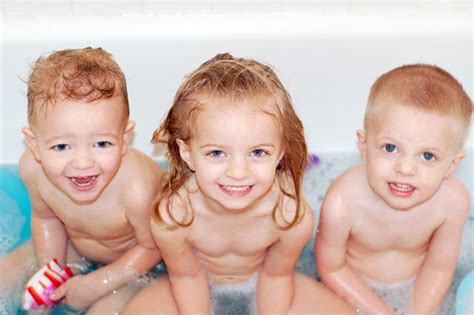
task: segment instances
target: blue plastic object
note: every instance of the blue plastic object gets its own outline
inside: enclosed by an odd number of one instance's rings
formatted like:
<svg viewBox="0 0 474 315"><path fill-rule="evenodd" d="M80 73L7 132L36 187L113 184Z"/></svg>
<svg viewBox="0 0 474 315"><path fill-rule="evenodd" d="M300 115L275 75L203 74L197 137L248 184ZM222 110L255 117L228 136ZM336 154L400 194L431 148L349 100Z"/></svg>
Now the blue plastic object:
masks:
<svg viewBox="0 0 474 315"><path fill-rule="evenodd" d="M12 245L12 248L7 249L8 253L25 241L31 238L31 233L29 224L31 217L31 207L28 193L24 185L19 176L18 167L15 165L0 165L0 190L9 197L12 201L16 203L22 214L26 219L26 223L22 228L19 241ZM4 205L0 205L0 211L8 211L8 209L3 209ZM3 231L6 233L9 231Z"/></svg>

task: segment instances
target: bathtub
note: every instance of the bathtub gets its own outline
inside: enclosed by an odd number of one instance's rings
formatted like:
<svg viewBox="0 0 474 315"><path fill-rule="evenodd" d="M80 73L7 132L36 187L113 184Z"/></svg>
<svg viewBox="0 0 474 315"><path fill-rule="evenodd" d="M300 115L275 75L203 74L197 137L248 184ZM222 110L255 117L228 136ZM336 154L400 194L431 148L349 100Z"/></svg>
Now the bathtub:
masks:
<svg viewBox="0 0 474 315"><path fill-rule="evenodd" d="M10 225L8 219L0 218L0 236L9 245L4 247L8 251L29 238L29 206L26 193L18 178L16 165L24 148L20 130L27 125L26 85L22 80L28 78L29 66L39 55L64 48L101 47L112 53L127 77L132 120L138 123L132 145L163 163L162 157L155 155L149 142L152 134L169 107L175 92L186 74L219 52L229 52L236 56L253 58L272 65L291 95L297 112L303 121L310 152L318 154L322 162L305 177L305 193L317 217L321 199L330 181L346 168L358 161L355 143L355 131L361 128L365 104L370 86L380 74L400 65L419 62L439 65L455 76L463 85L469 95L473 96L473 61L472 4L468 1L413 1L396 4L390 1L299 1L295 3L288 1L224 1L219 4L214 1L178 1L174 4L164 1L45 1L27 2L7 0L2 2L1 33L1 77L0 180L5 186L0 192L0 213L4 216L13 212L13 217L20 218ZM474 207L471 207L471 216L465 228L461 255L453 287L474 267L473 256ZM473 199L473 158L474 138L472 127L465 143L467 155L456 173L467 186ZM314 275L314 262L311 243L305 250L298 266L301 271Z"/></svg>

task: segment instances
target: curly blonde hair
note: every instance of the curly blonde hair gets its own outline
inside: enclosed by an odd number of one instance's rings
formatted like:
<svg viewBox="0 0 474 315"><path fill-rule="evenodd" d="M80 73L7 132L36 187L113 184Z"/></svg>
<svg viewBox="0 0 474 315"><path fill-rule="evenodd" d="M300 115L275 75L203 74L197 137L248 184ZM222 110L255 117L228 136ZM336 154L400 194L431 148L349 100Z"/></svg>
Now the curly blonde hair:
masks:
<svg viewBox="0 0 474 315"><path fill-rule="evenodd" d="M34 122L38 111L47 106L52 106L59 100L69 99L93 101L119 96L123 101L122 105L125 111L125 117L129 117L129 106L125 76L117 63L113 60L112 55L100 48L92 48L88 47L81 49L69 49L57 51L50 54L39 57L33 65L27 82L28 88L27 96L28 100L28 120L30 124Z"/></svg>
<svg viewBox="0 0 474 315"><path fill-rule="evenodd" d="M179 188L183 186L192 173L185 161L181 158L177 141L179 138L187 144L192 136L193 113L201 106L206 106L197 100L198 96L216 97L236 99L263 98L270 101L272 108L271 114L275 119L281 132L284 154L276 170L282 193L272 212L273 223L282 229L289 229L300 221L304 212L302 201L302 181L307 159L307 150L302 123L295 113L290 96L272 69L268 66L251 59L235 58L227 53L217 55L204 63L187 77L176 93L172 106L161 125L153 134L152 143L165 145L169 165L169 169L158 205L154 210L153 217L157 224L164 225L158 209L160 201L166 199L168 215L177 226L185 227L190 225L194 218L193 210L189 208L183 220L177 220L173 215L170 208L170 200L172 196L177 194ZM294 219L290 222L285 221L285 225L278 224L276 218L284 218L277 210L282 208L283 196L288 196L296 201L297 211ZM291 182L291 193L285 190L281 182ZM260 102L253 102L257 107Z"/></svg>

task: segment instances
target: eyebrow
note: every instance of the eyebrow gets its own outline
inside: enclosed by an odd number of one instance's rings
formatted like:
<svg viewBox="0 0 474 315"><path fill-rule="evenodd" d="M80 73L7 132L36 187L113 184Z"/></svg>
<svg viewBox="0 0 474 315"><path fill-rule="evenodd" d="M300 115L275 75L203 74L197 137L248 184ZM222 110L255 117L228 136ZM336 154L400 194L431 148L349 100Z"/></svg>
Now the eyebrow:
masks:
<svg viewBox="0 0 474 315"><path fill-rule="evenodd" d="M46 143L54 142L60 139L64 138L73 137L73 135L68 133L63 135L53 136L50 138L46 139ZM93 134L92 136L102 137L119 138L115 134L111 133L99 133L97 134Z"/></svg>
<svg viewBox="0 0 474 315"><path fill-rule="evenodd" d="M53 136L49 138L47 138L45 142L47 143L54 142L55 142L60 139L69 137L71 135L69 134L64 134L66 135Z"/></svg>
<svg viewBox="0 0 474 315"><path fill-rule="evenodd" d="M204 149L210 147L214 147L226 149L227 147L225 145L209 144L205 144L199 147L202 149ZM262 143L263 144L259 144L251 146L251 148L266 147L270 147L274 148L276 146L272 144Z"/></svg>

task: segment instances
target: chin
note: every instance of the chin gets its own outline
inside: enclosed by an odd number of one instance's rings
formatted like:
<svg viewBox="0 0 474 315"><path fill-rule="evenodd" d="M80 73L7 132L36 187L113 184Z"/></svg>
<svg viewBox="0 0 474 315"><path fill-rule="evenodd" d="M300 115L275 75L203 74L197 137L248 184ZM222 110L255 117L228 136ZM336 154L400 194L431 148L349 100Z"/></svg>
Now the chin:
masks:
<svg viewBox="0 0 474 315"><path fill-rule="evenodd" d="M81 196L76 193L74 194L69 194L69 197L74 203L82 205L90 204L96 201L98 198L100 194L90 194Z"/></svg>
<svg viewBox="0 0 474 315"><path fill-rule="evenodd" d="M67 187L67 191L63 191L68 197L70 200L77 204L89 204L95 202L99 197L102 192L101 188L96 186L92 190L88 191L78 191L71 187Z"/></svg>
<svg viewBox="0 0 474 315"><path fill-rule="evenodd" d="M393 200L394 198L392 197L388 200L384 198L385 203L387 204L393 209L397 211L408 211L414 208L423 203L423 201L411 200L404 200L400 198L402 200Z"/></svg>

